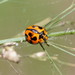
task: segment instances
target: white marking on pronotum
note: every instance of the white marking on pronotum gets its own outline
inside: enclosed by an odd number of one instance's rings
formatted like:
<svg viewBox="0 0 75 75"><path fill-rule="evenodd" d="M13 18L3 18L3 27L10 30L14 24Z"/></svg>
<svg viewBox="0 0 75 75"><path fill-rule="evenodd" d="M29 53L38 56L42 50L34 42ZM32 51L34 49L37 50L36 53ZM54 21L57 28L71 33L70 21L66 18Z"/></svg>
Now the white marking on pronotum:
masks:
<svg viewBox="0 0 75 75"><path fill-rule="evenodd" d="M1 4L7 2L9 0L1 0L0 3Z"/></svg>

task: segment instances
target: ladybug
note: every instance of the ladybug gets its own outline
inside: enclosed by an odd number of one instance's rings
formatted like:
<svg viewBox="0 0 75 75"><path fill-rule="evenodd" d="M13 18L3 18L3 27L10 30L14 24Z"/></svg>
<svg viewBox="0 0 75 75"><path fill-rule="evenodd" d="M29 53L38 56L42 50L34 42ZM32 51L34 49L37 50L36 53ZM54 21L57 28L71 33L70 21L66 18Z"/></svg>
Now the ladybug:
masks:
<svg viewBox="0 0 75 75"><path fill-rule="evenodd" d="M38 44L39 43L43 49L44 50L45 50L42 44L43 43L45 43L49 46L46 41L47 40L48 40L47 32L43 27L36 25L31 25L33 26L29 26L25 31L25 33L26 41L32 44Z"/></svg>

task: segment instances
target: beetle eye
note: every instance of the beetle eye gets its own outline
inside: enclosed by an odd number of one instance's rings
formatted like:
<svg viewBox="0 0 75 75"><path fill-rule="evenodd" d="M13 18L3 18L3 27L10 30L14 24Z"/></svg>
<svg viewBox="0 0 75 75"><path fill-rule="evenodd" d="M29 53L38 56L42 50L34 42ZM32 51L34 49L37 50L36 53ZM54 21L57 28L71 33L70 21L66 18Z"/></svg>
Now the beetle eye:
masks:
<svg viewBox="0 0 75 75"><path fill-rule="evenodd" d="M41 28L42 30L42 27L38 26L40 30Z"/></svg>

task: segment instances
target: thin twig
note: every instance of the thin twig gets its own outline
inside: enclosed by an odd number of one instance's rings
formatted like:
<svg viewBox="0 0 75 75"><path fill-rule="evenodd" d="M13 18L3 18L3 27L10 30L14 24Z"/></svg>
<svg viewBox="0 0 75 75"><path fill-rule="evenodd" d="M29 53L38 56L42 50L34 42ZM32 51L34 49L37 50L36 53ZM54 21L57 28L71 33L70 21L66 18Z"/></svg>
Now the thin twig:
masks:
<svg viewBox="0 0 75 75"><path fill-rule="evenodd" d="M15 68L9 61L7 61L11 67L15 72L17 75L21 75Z"/></svg>

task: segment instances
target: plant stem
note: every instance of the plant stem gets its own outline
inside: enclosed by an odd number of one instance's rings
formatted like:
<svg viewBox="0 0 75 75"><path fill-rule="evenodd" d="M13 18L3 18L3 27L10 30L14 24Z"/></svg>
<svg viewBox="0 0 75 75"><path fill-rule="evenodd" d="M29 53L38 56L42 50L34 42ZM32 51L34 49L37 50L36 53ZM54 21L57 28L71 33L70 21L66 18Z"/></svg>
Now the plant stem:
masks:
<svg viewBox="0 0 75 75"><path fill-rule="evenodd" d="M25 41L25 37L19 37L17 38L12 38L8 39L0 40L0 45L8 42L18 42Z"/></svg>
<svg viewBox="0 0 75 75"><path fill-rule="evenodd" d="M70 31L66 31L56 32L48 34L48 37L54 37L66 35L75 34L75 30L68 30ZM25 37L19 37L17 38L12 38L1 40L0 41L0 45L8 42L18 42L25 41Z"/></svg>
<svg viewBox="0 0 75 75"><path fill-rule="evenodd" d="M56 32L48 34L48 37L50 37L53 36L51 37L56 36L54 37L58 36L61 36L66 35L75 34L75 30L68 30L70 31L66 31Z"/></svg>
<svg viewBox="0 0 75 75"><path fill-rule="evenodd" d="M68 51L58 46L60 45L57 44L52 42L49 44L56 48L72 56L75 56L75 54Z"/></svg>
<svg viewBox="0 0 75 75"><path fill-rule="evenodd" d="M56 25L58 22L60 22L61 20L74 11L75 11L75 8L73 8L75 6L75 4L72 4L72 5L56 16L56 17L52 19L49 23L48 23L45 26L48 31L50 29L50 27ZM73 8L73 9L72 8ZM71 10L70 9L71 9ZM69 10L70 10L70 11ZM63 15L64 14L64 15ZM61 16L61 17L60 16ZM60 17L60 18L59 18Z"/></svg>
<svg viewBox="0 0 75 75"><path fill-rule="evenodd" d="M47 55L49 59L49 63L54 65L54 66L59 73L61 75L62 75L61 71L60 70L51 57L48 53L46 49L45 52Z"/></svg>

